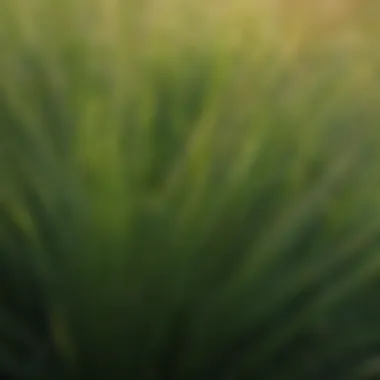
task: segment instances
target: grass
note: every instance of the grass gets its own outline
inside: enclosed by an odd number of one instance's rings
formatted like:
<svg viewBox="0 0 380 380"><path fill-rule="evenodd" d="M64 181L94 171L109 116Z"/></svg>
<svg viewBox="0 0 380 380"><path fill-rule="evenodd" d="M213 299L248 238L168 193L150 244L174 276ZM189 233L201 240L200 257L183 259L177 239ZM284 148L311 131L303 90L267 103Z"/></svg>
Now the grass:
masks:
<svg viewBox="0 0 380 380"><path fill-rule="evenodd" d="M271 30L253 23L240 8L233 18L217 15L196 3L165 2L161 7L151 3L72 0L59 4L46 0L14 0L1 3L0 139L0 370L3 378L20 379L348 379L366 379L377 375L376 362L380 339L378 320L380 200L378 78L376 49L342 47L339 51L322 41L310 40L294 49Z"/></svg>

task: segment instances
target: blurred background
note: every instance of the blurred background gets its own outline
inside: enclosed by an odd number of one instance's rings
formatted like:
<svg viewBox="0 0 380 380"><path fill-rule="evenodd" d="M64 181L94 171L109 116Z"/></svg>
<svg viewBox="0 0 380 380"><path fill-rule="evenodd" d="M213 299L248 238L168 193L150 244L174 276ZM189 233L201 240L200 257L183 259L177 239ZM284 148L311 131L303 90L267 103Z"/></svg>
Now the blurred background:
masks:
<svg viewBox="0 0 380 380"><path fill-rule="evenodd" d="M380 25L380 2L375 0L64 0L1 0L0 5L0 379L57 379L228 380L239 379L362 380L380 378L380 149Z"/></svg>

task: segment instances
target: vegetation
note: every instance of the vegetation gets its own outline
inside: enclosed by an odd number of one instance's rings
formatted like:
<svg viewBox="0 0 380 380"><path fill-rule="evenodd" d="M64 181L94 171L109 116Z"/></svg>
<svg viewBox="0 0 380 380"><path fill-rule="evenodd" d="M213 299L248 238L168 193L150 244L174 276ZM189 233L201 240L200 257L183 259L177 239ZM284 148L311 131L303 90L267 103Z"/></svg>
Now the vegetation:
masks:
<svg viewBox="0 0 380 380"><path fill-rule="evenodd" d="M376 356L380 348L380 307L376 304L380 291L380 150L379 66L375 27L345 38L338 33L327 35L296 33L274 17L273 9L245 8L245 2L215 4L211 2L79 0L3 0L0 4L0 368L2 379L302 379L372 379L380 376ZM356 30L352 20L346 30Z"/></svg>

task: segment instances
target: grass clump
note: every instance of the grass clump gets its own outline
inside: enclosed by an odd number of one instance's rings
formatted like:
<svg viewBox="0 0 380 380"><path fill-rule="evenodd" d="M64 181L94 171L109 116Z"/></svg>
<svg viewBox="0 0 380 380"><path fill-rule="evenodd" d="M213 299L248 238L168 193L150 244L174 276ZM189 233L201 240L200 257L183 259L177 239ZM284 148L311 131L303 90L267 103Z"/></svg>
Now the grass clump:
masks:
<svg viewBox="0 0 380 380"><path fill-rule="evenodd" d="M235 36L216 19L207 18L200 5L180 4L190 13L182 12L169 2L162 14L148 2L120 4L116 2L79 0L57 4L47 0L14 0L1 3L0 136L0 368L3 378L20 379L289 379L365 379L376 374L376 358L380 339L378 320L380 200L378 80L376 54L348 51L345 57L313 44L291 56L284 54L280 41L256 27L240 23ZM188 16L199 25L193 32Z"/></svg>

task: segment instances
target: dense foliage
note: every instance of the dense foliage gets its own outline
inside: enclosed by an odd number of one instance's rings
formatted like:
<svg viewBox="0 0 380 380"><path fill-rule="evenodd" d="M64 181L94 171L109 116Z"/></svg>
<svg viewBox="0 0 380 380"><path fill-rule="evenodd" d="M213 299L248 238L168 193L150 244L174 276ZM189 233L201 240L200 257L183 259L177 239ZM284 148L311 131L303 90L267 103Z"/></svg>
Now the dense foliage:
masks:
<svg viewBox="0 0 380 380"><path fill-rule="evenodd" d="M3 379L305 379L369 379L380 375L376 357L380 349L380 279L380 150L380 87L378 52L371 38L352 48L338 41L310 41L296 49L276 34L269 18L264 20L251 9L250 18L240 10L229 18L186 2L122 2L101 0L3 0L0 8L0 371Z"/></svg>

